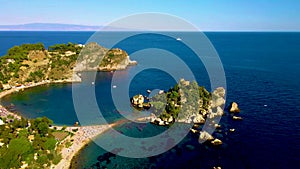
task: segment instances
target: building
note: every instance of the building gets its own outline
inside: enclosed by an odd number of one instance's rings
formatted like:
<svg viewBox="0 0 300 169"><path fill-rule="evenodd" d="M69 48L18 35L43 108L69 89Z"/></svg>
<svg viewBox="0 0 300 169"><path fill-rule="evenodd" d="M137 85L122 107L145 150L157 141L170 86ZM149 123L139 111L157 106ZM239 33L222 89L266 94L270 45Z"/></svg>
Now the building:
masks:
<svg viewBox="0 0 300 169"><path fill-rule="evenodd" d="M4 123L2 119L0 119L0 125L4 125Z"/></svg>

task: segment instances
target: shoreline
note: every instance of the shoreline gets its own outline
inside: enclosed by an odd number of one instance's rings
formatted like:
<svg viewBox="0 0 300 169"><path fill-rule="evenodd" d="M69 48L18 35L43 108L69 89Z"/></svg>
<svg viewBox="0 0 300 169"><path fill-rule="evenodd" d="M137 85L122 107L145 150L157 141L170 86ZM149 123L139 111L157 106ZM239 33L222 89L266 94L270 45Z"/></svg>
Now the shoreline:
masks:
<svg viewBox="0 0 300 169"><path fill-rule="evenodd" d="M72 136L70 136L70 135L61 142L63 144L69 141L73 140L73 144L69 147L65 147L60 151L62 156L62 158L60 162L56 165L51 165L50 168L53 169L69 169L72 163L74 157L76 157L80 151L96 137L100 135L108 130L112 127L118 124L117 121L116 123L103 125L86 126L76 127L67 127L65 131L73 132L72 131L72 129L78 129L78 131Z"/></svg>
<svg viewBox="0 0 300 169"><path fill-rule="evenodd" d="M16 92L22 91L26 89L35 87L48 84L59 84L76 83L80 82L82 81L66 80L60 80L52 81L46 80L48 81L44 81L30 84L31 85L23 85L19 87L12 87L11 89L5 90L0 92L0 99L8 95L12 94Z"/></svg>
<svg viewBox="0 0 300 169"><path fill-rule="evenodd" d="M68 169L71 165L74 156L80 152L82 148L92 141L92 139L96 137L110 129L112 127L116 125L120 124L120 122L116 122L112 124L97 125L85 126L79 126L75 127L71 126L67 126L65 130L66 131L74 133L73 136L69 135L63 140L59 143L64 145L61 151L60 152L62 156L62 158L60 162L56 165L53 164L49 167L52 169ZM74 83L79 81L67 80L58 80L56 81L46 81L30 84L32 85L26 85L28 86L23 85L19 87L14 87L10 89L0 92L0 99L10 94L12 94L16 92L22 91L25 89L31 88L43 85L49 84L62 83L60 84L67 83ZM0 103L0 115L5 117L6 116L10 115L17 119L21 119L22 117L21 115L14 113L13 113L8 110L2 105ZM73 140L71 146L67 148L64 144L69 141L70 141ZM54 126L52 127L57 127L58 130L62 128L63 126L52 125ZM75 134L72 130L74 129L78 129L78 130Z"/></svg>

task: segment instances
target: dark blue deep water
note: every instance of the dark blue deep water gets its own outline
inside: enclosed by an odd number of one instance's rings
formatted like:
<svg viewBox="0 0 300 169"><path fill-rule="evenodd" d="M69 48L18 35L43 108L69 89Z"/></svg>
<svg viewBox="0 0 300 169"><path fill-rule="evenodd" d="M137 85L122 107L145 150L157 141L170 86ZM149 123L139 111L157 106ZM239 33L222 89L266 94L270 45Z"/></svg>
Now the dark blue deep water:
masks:
<svg viewBox="0 0 300 169"><path fill-rule="evenodd" d="M213 133L225 143L220 147L213 147L198 143L196 137L189 134L182 142L166 153L150 158L136 159L114 156L93 143L84 148L77 158L77 168L85 168L170 168L210 168L217 166L230 169L235 168L239 169L248 168L297 168L300 157L300 146L299 142L300 136L300 92L299 88L300 80L300 33L284 32L211 32L205 33L217 51L223 64L226 76L227 86L227 105L232 101L238 101L244 121L232 121L228 115L221 119L223 133ZM5 105L15 104L15 109L25 116L30 118L42 116L46 116L53 119L54 123L71 125L77 120L72 101L72 84L60 84L36 87L2 98L1 103ZM79 43L85 43L94 32L0 32L0 55L4 55L10 47L24 43L43 42L46 47L53 44L70 42ZM152 69L140 73L134 77L130 85L129 95L132 96L137 93L146 94L146 89L167 89L176 83L167 73ZM121 117L115 108L110 98L111 78L114 73L108 72L97 73L95 84L97 100L102 112L109 122L117 120ZM165 47L176 51L193 71L199 84L210 89L210 84L206 73L201 62L193 59L192 54L176 46L177 42L171 43ZM151 125L137 126L127 123L116 127L120 131L128 135L137 137L147 133L156 133L165 129ZM168 40L161 37L155 37L156 41L148 41L151 36L141 36L129 43L120 43L118 47L123 48L130 53L136 48L158 43L162 43ZM121 81L133 76L132 72L144 65L139 65L120 72L117 79ZM144 63L138 55L132 54L131 59ZM226 132L230 128L236 128L235 133ZM153 54L147 57L159 57ZM170 64L170 59L164 64ZM83 76L89 78L89 73Z"/></svg>

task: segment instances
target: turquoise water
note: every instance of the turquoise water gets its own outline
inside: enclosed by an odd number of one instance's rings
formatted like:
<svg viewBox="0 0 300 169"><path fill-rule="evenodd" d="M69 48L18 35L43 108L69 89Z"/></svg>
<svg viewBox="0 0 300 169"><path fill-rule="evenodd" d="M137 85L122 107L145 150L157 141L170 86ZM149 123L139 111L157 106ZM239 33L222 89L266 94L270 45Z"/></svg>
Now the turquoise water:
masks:
<svg viewBox="0 0 300 169"><path fill-rule="evenodd" d="M300 33L266 33L262 32L216 33L211 32L206 34L218 52L222 61L225 70L227 83L227 104L232 101L237 101L242 111L241 116L245 119L240 122L231 121L229 116L224 116L221 121L224 126L221 133L213 133L224 142L223 146L214 148L204 144L199 144L196 137L190 134L179 144L168 152L154 157L139 159L133 159L112 155L93 143L89 144L80 154L78 160L78 168L101 168L105 167L110 168L208 168L219 165L223 168L296 168L300 157L298 141L300 137L300 99L299 83L300 67ZM22 114L28 117L46 116L54 120L56 124L72 124L77 120L72 101L72 88L70 84L35 87L4 98L0 101L5 104L14 104L16 109L22 112ZM60 43L67 35L68 41L85 43L90 33L83 33L75 32L65 34L61 32L0 32L2 48L1 52L16 44L28 42L43 41L48 42L45 44ZM139 93L146 94L146 90L159 88L166 90L175 83L174 79L162 72L157 70L144 71L134 78L130 85L129 96ZM112 72L102 73L98 74L95 82L97 101L109 123L117 120L122 116L116 110L110 98ZM186 52L177 47L176 44L169 43L169 47L178 52L193 70L199 83L210 88L207 74L199 62ZM151 136L166 130L155 126L132 125L127 123L115 128L128 136ZM129 53L140 47L149 45L146 37L141 36L139 40L130 44L119 44L122 49L126 49ZM117 78L120 82L133 76L133 72L143 65L138 65L121 72ZM142 63L141 57L132 53L131 58ZM236 132L230 134L225 132L230 128L235 128ZM156 38L158 44L165 40ZM91 85L89 82L83 85Z"/></svg>

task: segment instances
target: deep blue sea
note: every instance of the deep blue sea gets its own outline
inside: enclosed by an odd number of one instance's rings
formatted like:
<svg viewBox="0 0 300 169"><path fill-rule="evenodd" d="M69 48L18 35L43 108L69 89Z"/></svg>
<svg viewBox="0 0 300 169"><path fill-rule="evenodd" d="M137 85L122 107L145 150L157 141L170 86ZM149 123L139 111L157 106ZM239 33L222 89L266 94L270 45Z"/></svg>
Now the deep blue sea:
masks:
<svg viewBox="0 0 300 169"><path fill-rule="evenodd" d="M85 147L77 158L77 168L84 168L205 168L203 169L219 166L226 169L260 168L297 168L300 157L300 87L300 33L286 32L209 32L205 33L218 53L222 62L225 71L227 87L227 95L226 106L232 101L238 102L241 110L242 121L231 121L229 114L221 118L222 132L213 134L225 143L219 147L213 147L198 143L197 137L189 134L176 146L167 152L154 157L137 159L115 156L92 143ZM143 58L133 52L137 49L161 43L167 44L166 48L172 50L181 57L192 70L199 84L204 86L211 90L207 73L200 60L195 59L192 54L176 45L180 42L172 41L164 37L155 37L151 36L140 36L127 43L121 43L116 46L127 51L133 60L137 60L139 64L126 70L118 72L116 79L122 82L129 78L133 78L129 88L129 96L139 93L146 94L146 89L162 89L166 90L177 83L171 76L164 72L154 69L143 71L135 76L134 72L145 65ZM30 118L44 116L51 118L55 124L64 125L71 125L78 120L73 106L72 95L72 84L57 84L32 88L6 97L1 100L1 104L8 105L13 104L16 110L25 116ZM94 32L0 32L0 55L4 55L8 49L15 45L19 45L23 43L30 43L43 42L46 47L53 44L70 42L77 43L85 43ZM106 119L110 122L118 120L121 116L115 108L111 99L111 84L112 72L100 72L95 80L95 91L98 103ZM128 136L137 137L147 135L154 135L166 129L151 125L125 123L115 128ZM166 65L172 64L172 60L163 60L164 55L152 54L147 57L156 57ZM177 33L179 37L183 34L193 37L193 33ZM235 132L231 133L227 132L229 128L236 128ZM89 72L82 77L90 79ZM107 34L107 39L114 38L111 34ZM92 84L84 83L84 87ZM97 139L102 139L100 135Z"/></svg>

